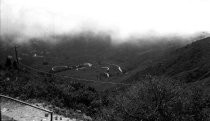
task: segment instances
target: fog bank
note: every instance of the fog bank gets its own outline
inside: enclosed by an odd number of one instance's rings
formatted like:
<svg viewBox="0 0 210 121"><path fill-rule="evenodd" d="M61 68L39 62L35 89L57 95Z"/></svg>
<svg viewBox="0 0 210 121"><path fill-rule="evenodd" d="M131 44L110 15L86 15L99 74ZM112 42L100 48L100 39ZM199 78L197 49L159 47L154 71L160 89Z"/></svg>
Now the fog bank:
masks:
<svg viewBox="0 0 210 121"><path fill-rule="evenodd" d="M32 0L1 0L1 35L6 35L15 37L19 41L23 41L35 37L48 37L56 35L71 34L77 34L83 32L90 31L97 34L103 33L108 34L118 43L126 41L132 38L155 38L161 36L190 36L202 32L210 32L210 17L208 16L210 0L178 0L174 1L162 0L149 0L145 1L133 0L90 0L86 1L82 0Z"/></svg>

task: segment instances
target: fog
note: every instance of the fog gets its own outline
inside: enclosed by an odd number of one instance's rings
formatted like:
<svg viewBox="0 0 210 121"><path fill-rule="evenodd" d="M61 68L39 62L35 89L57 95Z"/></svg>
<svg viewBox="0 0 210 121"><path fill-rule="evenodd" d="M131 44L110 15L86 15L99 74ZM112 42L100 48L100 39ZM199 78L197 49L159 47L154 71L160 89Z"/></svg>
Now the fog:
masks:
<svg viewBox="0 0 210 121"><path fill-rule="evenodd" d="M121 42L135 38L146 38L160 36L190 36L196 33L206 32L206 33L210 32L210 19L209 15L210 7L210 0L173 0L175 1L167 0L96 0L1 0L1 35L11 35L20 41L33 37L45 37L53 35L74 34L86 31L90 31L94 33L105 33L111 35L112 38Z"/></svg>

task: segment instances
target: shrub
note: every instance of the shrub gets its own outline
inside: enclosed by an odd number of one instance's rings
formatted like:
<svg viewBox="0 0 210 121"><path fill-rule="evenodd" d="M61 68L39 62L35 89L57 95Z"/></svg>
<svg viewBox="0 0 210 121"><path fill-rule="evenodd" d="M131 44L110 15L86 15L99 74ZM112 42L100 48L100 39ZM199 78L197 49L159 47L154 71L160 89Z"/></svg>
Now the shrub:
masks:
<svg viewBox="0 0 210 121"><path fill-rule="evenodd" d="M125 121L129 120L136 121L204 121L208 120L209 116L210 116L209 111L210 111L209 104L209 100L200 87L192 88L185 88L186 86L179 82L174 80L162 78L153 78L151 79L146 79L133 86L128 89L126 93L121 93L116 96L112 98L110 107L114 107L115 108L110 108L103 112L105 116L108 120Z"/></svg>

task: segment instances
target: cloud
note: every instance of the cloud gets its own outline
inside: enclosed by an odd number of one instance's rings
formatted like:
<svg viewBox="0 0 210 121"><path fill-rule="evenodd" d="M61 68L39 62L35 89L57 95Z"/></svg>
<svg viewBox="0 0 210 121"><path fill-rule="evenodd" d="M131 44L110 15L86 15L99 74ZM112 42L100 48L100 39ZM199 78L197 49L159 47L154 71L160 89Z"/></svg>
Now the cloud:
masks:
<svg viewBox="0 0 210 121"><path fill-rule="evenodd" d="M96 0L27 0L1 0L1 34L14 34L23 37L29 37L46 36L54 34L71 33L75 33L89 30L97 32L98 31L103 31L111 34L115 38L121 39L121 40L131 36L139 36L147 34L147 35L151 34L164 35L175 33L176 34L190 34L202 31L210 32L210 17L208 16L210 9L209 5L210 1L206 0L177 0L173 1L167 0Z"/></svg>

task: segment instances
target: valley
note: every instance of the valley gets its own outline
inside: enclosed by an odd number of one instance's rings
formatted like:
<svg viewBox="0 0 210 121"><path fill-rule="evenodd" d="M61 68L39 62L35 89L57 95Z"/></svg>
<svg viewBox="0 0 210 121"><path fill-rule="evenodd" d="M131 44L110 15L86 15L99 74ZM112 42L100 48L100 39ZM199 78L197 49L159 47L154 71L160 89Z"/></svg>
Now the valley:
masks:
<svg viewBox="0 0 210 121"><path fill-rule="evenodd" d="M55 37L59 40L53 44L39 38L35 38L26 43L21 44L16 43L19 63L17 68L16 58L13 45L6 43L0 45L1 66L0 71L1 76L0 78L1 94L8 95L15 98L19 98L24 101L35 100L35 103L40 102L44 102L57 108L50 109L56 114L65 117L69 117L77 119L86 120L84 117L91 117L91 120L111 120L114 118L119 118L127 120L149 119L156 115L163 120L167 114L170 118L176 118L180 116L187 119L187 115L198 117L204 118L204 115L209 115L208 112L204 112L201 114L197 113L202 111L209 111L209 90L210 92L209 81L210 39L209 37L185 43L182 43L177 40L164 42L137 44L124 43L120 45L113 45L109 37L91 36L78 36L74 37ZM23 108L16 108L13 112L23 112L28 115L32 115L27 107ZM186 105L189 107L181 107L180 113L184 112L188 115L178 114L174 111L178 105ZM20 114L8 113L4 116L10 117L14 117ZM155 112L149 117L145 117L153 111ZM43 115L38 111L35 115ZM193 96L199 96L195 100ZM196 100L200 105L196 106ZM198 112L194 112L195 107ZM147 114L142 113L147 110ZM188 103L182 100L188 100Z"/></svg>

